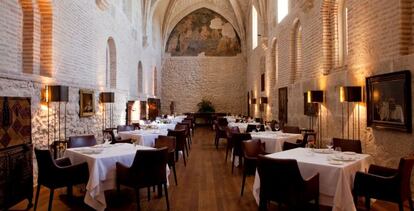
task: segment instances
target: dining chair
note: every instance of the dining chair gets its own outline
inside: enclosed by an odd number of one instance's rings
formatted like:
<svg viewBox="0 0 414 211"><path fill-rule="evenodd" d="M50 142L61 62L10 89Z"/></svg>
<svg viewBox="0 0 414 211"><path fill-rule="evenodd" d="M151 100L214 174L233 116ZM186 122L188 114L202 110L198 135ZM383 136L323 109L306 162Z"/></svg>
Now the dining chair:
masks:
<svg viewBox="0 0 414 211"><path fill-rule="evenodd" d="M272 131L277 131L276 126L278 126L278 121L276 120L272 120L270 123L270 127Z"/></svg>
<svg viewBox="0 0 414 211"><path fill-rule="evenodd" d="M94 135L83 135L79 136L73 136L69 137L69 139L67 143L67 148L71 148L84 147L93 146L97 144L97 142Z"/></svg>
<svg viewBox="0 0 414 211"><path fill-rule="evenodd" d="M188 158L189 154L189 136L191 136L189 131L189 127L188 124L182 123L177 123L175 127L175 130L185 130L185 141L184 146L186 150L187 156Z"/></svg>
<svg viewBox="0 0 414 211"><path fill-rule="evenodd" d="M190 121L191 124L190 129L191 127L192 136L194 136L195 130L195 124L194 117L190 116L186 116L188 117L184 118L184 121Z"/></svg>
<svg viewBox="0 0 414 211"><path fill-rule="evenodd" d="M244 189L246 177L248 173L254 173L256 169L258 156L259 154L263 154L263 155L267 154L265 151L265 143L262 143L259 138L259 140L250 140L244 141L243 140L242 145L244 164L243 174L241 192L241 196L243 196Z"/></svg>
<svg viewBox="0 0 414 211"><path fill-rule="evenodd" d="M67 187L68 196L72 197L72 186L79 184L87 184L89 177L89 170L86 162L74 165L73 166L69 158L53 159L50 150L43 150L35 148L35 153L37 161L38 167L38 174L36 195L34 209L36 211L40 192L41 185L50 189L50 192L48 210L51 211L52 209L53 200L54 194L54 190L63 187Z"/></svg>
<svg viewBox="0 0 414 211"><path fill-rule="evenodd" d="M298 139L296 143L297 145L298 143L299 147L306 147L306 145L310 142L311 142L315 143L316 141L316 137L317 137L315 132L307 132L303 134L303 139Z"/></svg>
<svg viewBox="0 0 414 211"><path fill-rule="evenodd" d="M151 150L137 150L134 160L130 168L118 162L116 164L116 182L117 192L120 193L120 186L123 185L135 189L136 194L137 206L137 210L140 211L140 200L139 189L144 188L149 188L155 186L164 187L165 194L167 206L167 210L169 210L169 204L167 183L166 166L168 162L168 147L163 147L163 148Z"/></svg>
<svg viewBox="0 0 414 211"><path fill-rule="evenodd" d="M186 131L185 129L181 129L171 130L169 128L167 136L172 136L176 138L176 147L175 151L176 161L178 161L179 157L178 151L182 151L183 159L185 167L186 165L186 151L185 153L186 147L186 134L185 136Z"/></svg>
<svg viewBox="0 0 414 211"><path fill-rule="evenodd" d="M339 138L334 138L332 139L334 150L336 147L340 147L341 149L341 151L351 151L357 153L362 153L362 150L361 141L359 140L343 139Z"/></svg>
<svg viewBox="0 0 414 211"><path fill-rule="evenodd" d="M260 124L259 129L259 130L257 129L257 125L255 124L248 124L246 129L246 133L249 133L253 131L261 131L265 131L265 128L263 124Z"/></svg>
<svg viewBox="0 0 414 211"><path fill-rule="evenodd" d="M227 139L227 137L226 130L228 126L226 125L220 125L216 119L214 122L215 138L215 145L217 150L218 148L218 147L220 139Z"/></svg>
<svg viewBox="0 0 414 211"><path fill-rule="evenodd" d="M299 127L295 126L290 126L284 125L282 131L284 133L290 133L297 134L301 134L300 129Z"/></svg>
<svg viewBox="0 0 414 211"><path fill-rule="evenodd" d="M117 126L117 130L118 132L127 131L133 131L135 130L135 126L131 125L119 125Z"/></svg>
<svg viewBox="0 0 414 211"><path fill-rule="evenodd" d="M233 134L238 133L240 133L239 127L235 126L236 127L227 127L226 130L227 145L226 150L226 155L225 160L227 163L228 152L232 150L234 145L232 138Z"/></svg>
<svg viewBox="0 0 414 211"><path fill-rule="evenodd" d="M248 133L236 133L232 134L233 147L232 164L232 174L234 170L234 167L235 157L238 156L239 162L239 166L242 166L243 161L242 160L243 157L242 142L247 140L251 140L252 138L250 134Z"/></svg>
<svg viewBox="0 0 414 211"><path fill-rule="evenodd" d="M218 124L220 126L227 126L228 124L227 118L222 117L218 117L220 118L217 118Z"/></svg>
<svg viewBox="0 0 414 211"><path fill-rule="evenodd" d="M263 124L263 118L254 118L255 122L257 122Z"/></svg>
<svg viewBox="0 0 414 211"><path fill-rule="evenodd" d="M165 136L161 135L157 138L155 139L155 143L154 147L156 148L160 148L167 147L168 149L168 164L170 168L172 168L176 185L178 185L177 180L175 162L175 156L176 142L176 138L172 136Z"/></svg>
<svg viewBox="0 0 414 211"><path fill-rule="evenodd" d="M132 143L132 139L126 139L122 140L121 137L115 135L116 128L108 128L104 130L103 131L103 136L106 137L104 136L109 136L111 139L111 144L122 143Z"/></svg>
<svg viewBox="0 0 414 211"><path fill-rule="evenodd" d="M300 144L296 143L293 143L286 141L284 143L283 141L282 150L283 151L289 150L301 147Z"/></svg>
<svg viewBox="0 0 414 211"><path fill-rule="evenodd" d="M187 125L187 137L188 145L189 149L191 149L192 139L192 135L191 130L192 132L191 126L192 128L192 124L191 120L184 120L180 123L176 123L179 124L183 124Z"/></svg>
<svg viewBox="0 0 414 211"><path fill-rule="evenodd" d="M398 169L391 168L374 165L370 165L368 173L362 172L357 172L355 176L353 193L354 197L354 201L356 204L358 200L358 196L364 196L366 209L370 209L370 198L398 203L400 211L403 211L403 203L408 200L411 211L414 210L412 199L411 186L410 180L414 162L414 158L412 154L411 156L401 158L400 160Z"/></svg>
<svg viewBox="0 0 414 211"><path fill-rule="evenodd" d="M134 127L134 130L140 130L140 124L138 123L134 123L130 124Z"/></svg>
<svg viewBox="0 0 414 211"><path fill-rule="evenodd" d="M267 205L269 201L276 201L279 205L284 204L288 205L293 210L309 210L308 205L310 201L314 201L315 208L319 210L319 173L317 173L307 179L303 179L302 177L296 160L292 159L282 159L270 158L259 154L257 164L257 169L260 180L260 195L259 210L263 211L267 209Z"/></svg>

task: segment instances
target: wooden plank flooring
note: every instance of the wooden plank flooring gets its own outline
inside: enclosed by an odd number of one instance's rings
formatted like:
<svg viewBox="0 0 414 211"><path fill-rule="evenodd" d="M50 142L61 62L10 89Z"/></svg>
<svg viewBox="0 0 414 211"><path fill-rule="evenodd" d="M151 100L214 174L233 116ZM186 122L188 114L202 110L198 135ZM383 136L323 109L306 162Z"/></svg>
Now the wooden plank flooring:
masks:
<svg viewBox="0 0 414 211"><path fill-rule="evenodd" d="M217 151L213 144L214 133L208 128L197 128L186 168L181 159L177 164L178 187L175 184L172 172L170 178L169 195L171 210L180 211L195 210L206 211L222 211L226 210L230 211L257 210L258 208L252 194L252 189L254 176L247 177L244 196L240 198L241 179L242 173L241 168L235 168L233 175L231 172L231 163L229 158L227 162L224 161L225 155L225 140L221 141L219 149ZM83 203L83 196L77 187L74 192L75 198L69 201L66 196L66 190L63 188L56 191L53 203L53 210L62 211L70 210L79 211L88 211L93 210ZM133 190L123 188L120 195L117 195L115 191L110 191L106 192L106 198L109 210L119 211L124 210L136 210L135 194ZM142 189L140 193L141 197L140 203L142 210L166 210L166 206L165 197L157 198L156 193L152 191L150 202L147 201L146 189ZM47 210L49 193L48 189L42 187L40 195L38 209L39 211ZM373 205L372 210L383 211L398 210L396 204L382 202L378 202ZM11 209L14 210L24 210L28 202L22 202ZM331 209L327 207L321 207L322 211ZM275 205L271 210L277 210ZM361 211L363 206L361 200Z"/></svg>

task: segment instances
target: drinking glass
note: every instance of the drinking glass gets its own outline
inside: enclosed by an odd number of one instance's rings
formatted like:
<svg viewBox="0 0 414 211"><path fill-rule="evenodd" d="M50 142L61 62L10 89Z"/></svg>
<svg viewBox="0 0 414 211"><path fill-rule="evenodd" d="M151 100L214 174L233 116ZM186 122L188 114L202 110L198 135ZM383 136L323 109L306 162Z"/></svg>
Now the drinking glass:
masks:
<svg viewBox="0 0 414 211"><path fill-rule="evenodd" d="M326 144L326 146L330 151L333 147L333 143L334 142L330 141Z"/></svg>
<svg viewBox="0 0 414 211"><path fill-rule="evenodd" d="M335 152L340 153L342 151L341 147L335 147Z"/></svg>

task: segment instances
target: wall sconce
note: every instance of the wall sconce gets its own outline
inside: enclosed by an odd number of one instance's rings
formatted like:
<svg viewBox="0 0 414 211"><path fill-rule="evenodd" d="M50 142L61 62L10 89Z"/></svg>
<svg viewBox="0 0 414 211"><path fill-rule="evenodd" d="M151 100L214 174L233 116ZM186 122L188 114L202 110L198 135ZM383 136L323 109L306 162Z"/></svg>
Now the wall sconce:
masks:
<svg viewBox="0 0 414 211"><path fill-rule="evenodd" d="M107 129L106 128L106 104L110 104L110 128L112 128L113 122L113 105L115 98L114 93L112 92L103 92L101 93L100 94L100 102L105 105L103 105L103 130Z"/></svg>
<svg viewBox="0 0 414 211"><path fill-rule="evenodd" d="M322 123L322 117L321 113L322 113L321 109L321 105L324 101L324 92L321 90L309 90L311 91L307 91L307 103L317 103L319 107L318 110L319 110L318 115L318 135L319 137L317 141L317 147L319 147L321 146L322 136L322 127L321 129Z"/></svg>
<svg viewBox="0 0 414 211"><path fill-rule="evenodd" d="M358 139L360 139L360 127L359 102L362 102L362 87L360 86L344 86L340 87L340 93L339 98L341 103L346 102L347 102L347 116L349 119L349 103L356 103L357 105L357 115ZM343 109L343 103L342 106L342 119L341 117L342 125L342 140L344 137L344 130ZM354 135L355 127L354 129L355 123L355 115L353 115L353 131L352 135L354 140ZM347 139L349 139L349 121L347 125L348 129L347 133Z"/></svg>
<svg viewBox="0 0 414 211"><path fill-rule="evenodd" d="M251 104L256 104L257 99L256 98L252 98L251 100Z"/></svg>

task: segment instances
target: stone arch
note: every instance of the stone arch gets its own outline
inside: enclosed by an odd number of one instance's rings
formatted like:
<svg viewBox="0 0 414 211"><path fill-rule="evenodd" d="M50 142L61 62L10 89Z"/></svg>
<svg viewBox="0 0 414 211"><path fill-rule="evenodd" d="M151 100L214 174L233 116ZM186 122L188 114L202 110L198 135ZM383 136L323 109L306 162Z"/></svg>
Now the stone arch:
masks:
<svg viewBox="0 0 414 211"><path fill-rule="evenodd" d="M140 60L138 64L137 75L137 89L139 94L143 93L143 66L141 61Z"/></svg>
<svg viewBox="0 0 414 211"><path fill-rule="evenodd" d="M115 89L117 84L117 62L116 47L114 39L111 37L109 37L107 43L107 86L109 83L109 87Z"/></svg>
<svg viewBox="0 0 414 211"><path fill-rule="evenodd" d="M41 34L40 65L40 75L50 77L52 76L53 68L53 40L53 9L52 4L50 0L38 0L38 3L40 15Z"/></svg>
<svg viewBox="0 0 414 211"><path fill-rule="evenodd" d="M33 1L31 0L20 0L20 2L23 14L22 40L22 58L23 72L26 73L33 73L34 61L34 8Z"/></svg>
<svg viewBox="0 0 414 211"><path fill-rule="evenodd" d="M299 19L295 19L291 35L291 83L294 83L301 79L302 73L303 64L302 57L303 46L302 39L302 27Z"/></svg>
<svg viewBox="0 0 414 211"><path fill-rule="evenodd" d="M279 75L278 69L279 71L278 64L278 47L277 38L273 38L271 48L271 54L270 52L271 58L271 63L273 68L270 70L272 70L271 79L271 84L275 87L278 82L278 73Z"/></svg>

